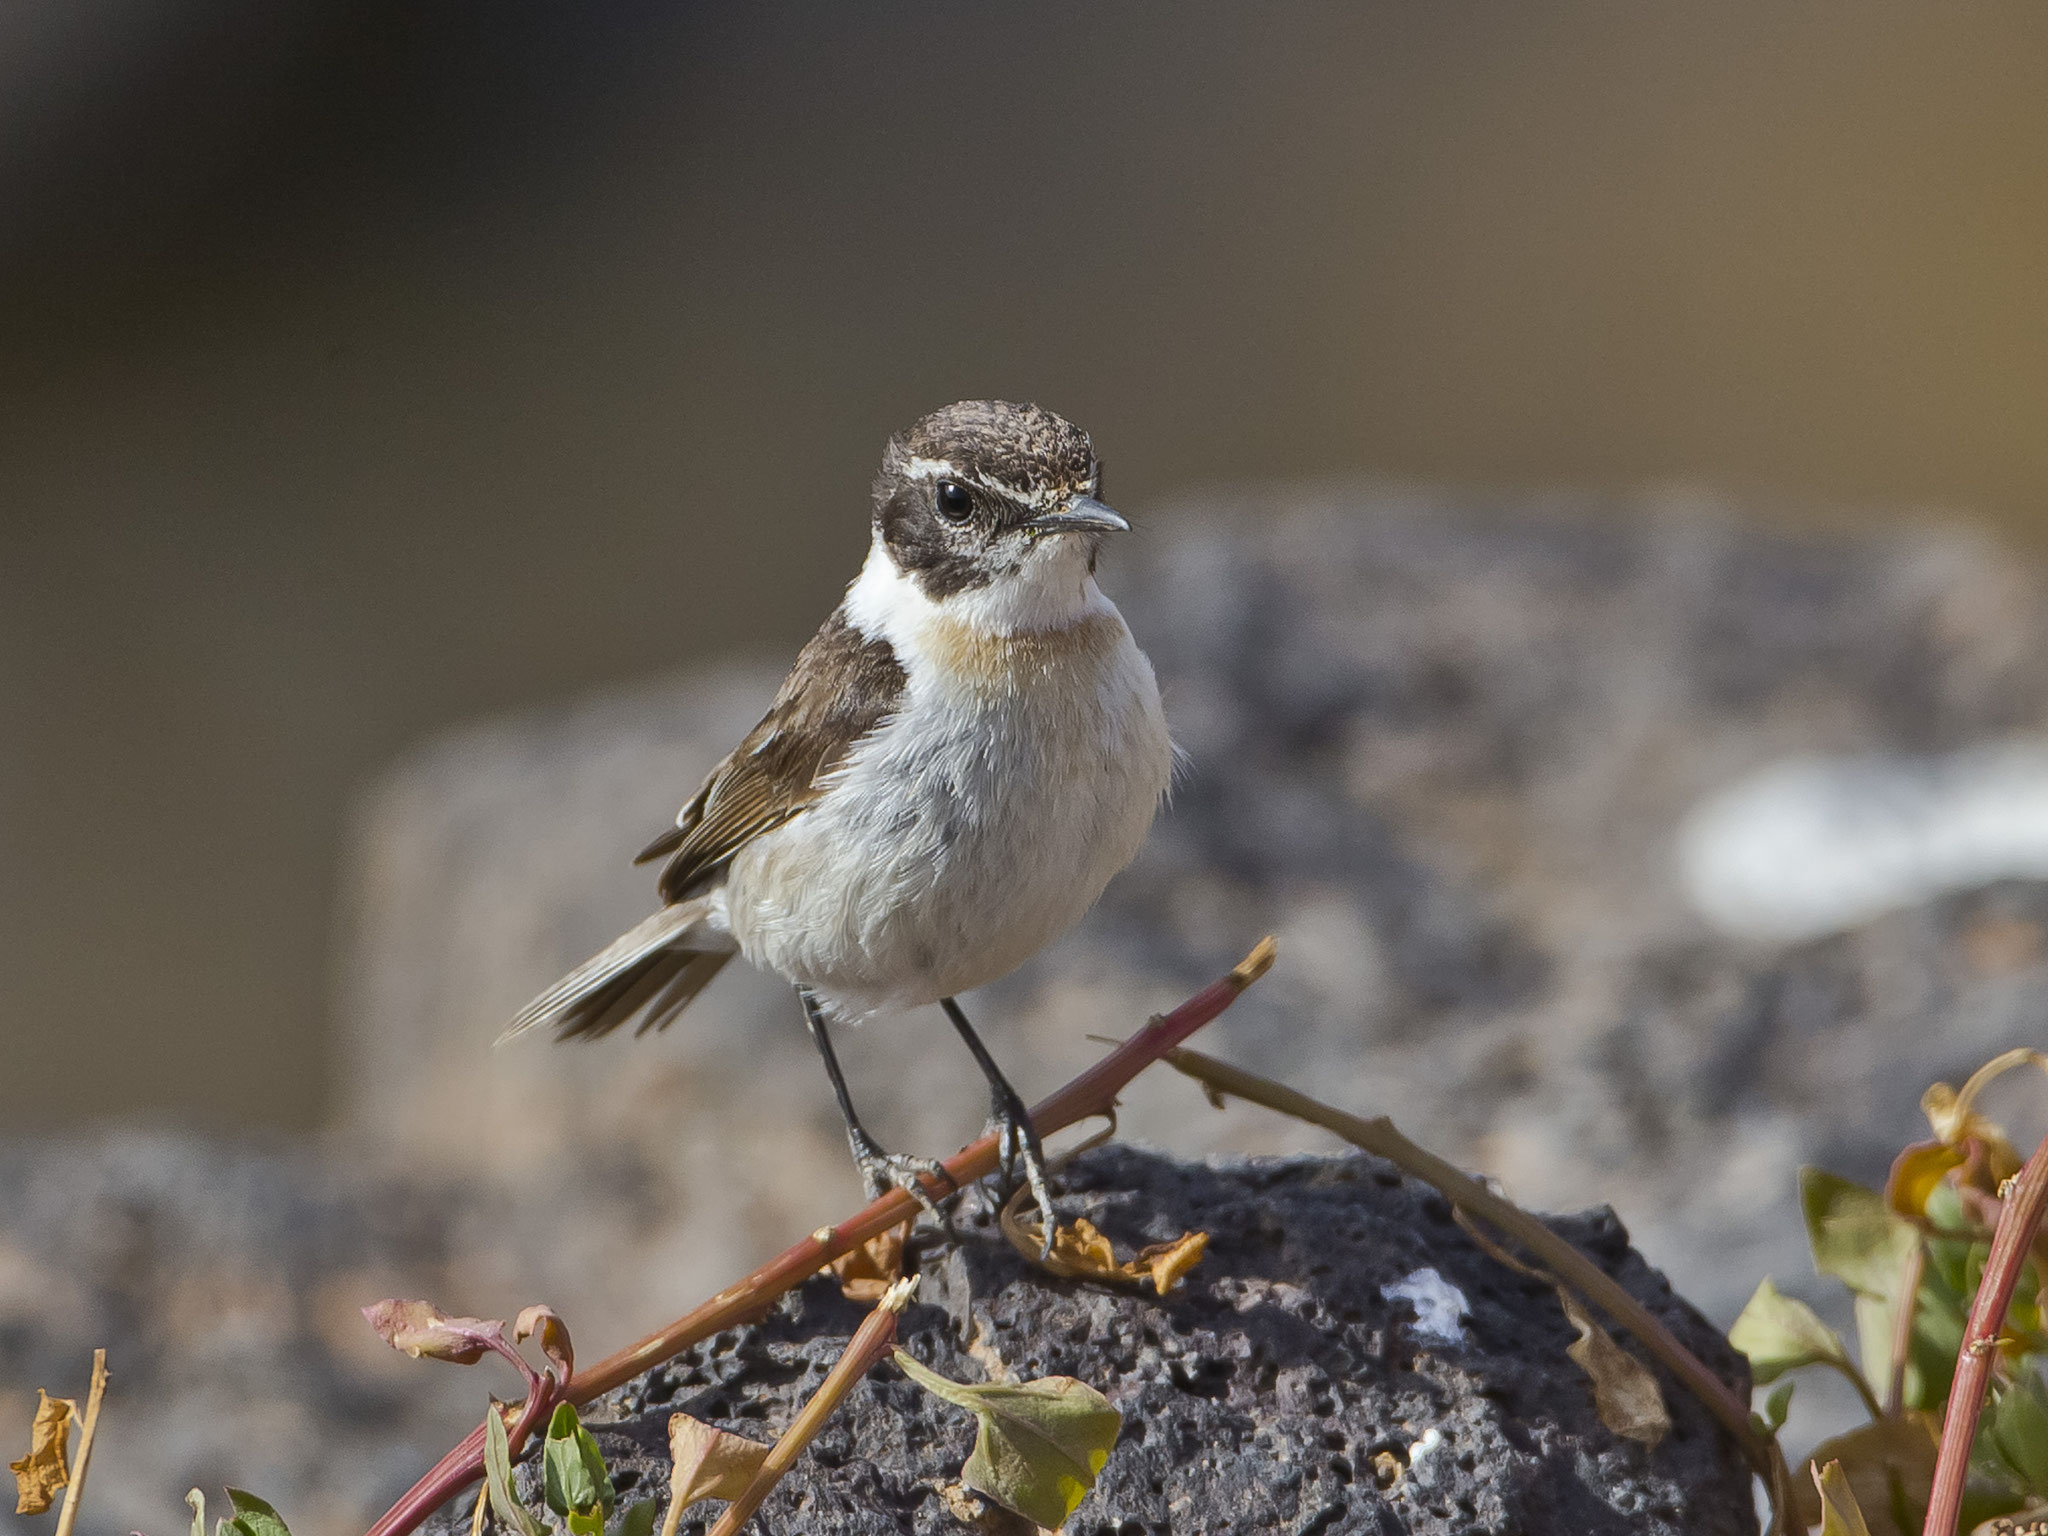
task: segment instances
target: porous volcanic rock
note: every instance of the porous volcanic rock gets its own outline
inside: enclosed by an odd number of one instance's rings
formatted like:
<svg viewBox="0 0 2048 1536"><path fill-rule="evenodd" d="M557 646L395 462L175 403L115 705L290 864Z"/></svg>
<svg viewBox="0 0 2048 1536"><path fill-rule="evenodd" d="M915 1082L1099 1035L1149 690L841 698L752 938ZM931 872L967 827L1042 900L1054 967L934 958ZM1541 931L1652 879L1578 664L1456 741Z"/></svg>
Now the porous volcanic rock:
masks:
<svg viewBox="0 0 2048 1536"><path fill-rule="evenodd" d="M1441 1197L1367 1156L1180 1162L1118 1146L1087 1153L1068 1170L1067 1215L1086 1214L1122 1245L1137 1246L1199 1228L1213 1238L1204 1260L1173 1296L1051 1279L1022 1262L983 1213L960 1219L953 1239L931 1233L915 1255L922 1288L901 1322L903 1346L935 1369L960 1380L1072 1375L1094 1384L1125 1414L1124 1432L1098 1484L1066 1528L1076 1536L1218 1536L1228 1533L1456 1533L1460 1536L1732 1536L1757 1530L1748 1475L1734 1446L1674 1380L1661 1378L1676 1428L1654 1449L1617 1438L1599 1422L1587 1380L1564 1353L1573 1336L1552 1290L1489 1259L1460 1231ZM973 1421L884 1365L862 1384L761 1510L760 1530L818 1536L1026 1530L955 1483L974 1438ZM757 1439L772 1438L823 1379L863 1314L827 1277L796 1291L765 1321L722 1333L594 1403L585 1414L622 1483L622 1503L667 1486L666 1421L678 1410ZM1740 1391L1748 1373L1721 1338L1636 1255L1612 1213L1599 1211L1554 1221ZM1385 1292L1422 1269L1461 1292L1469 1311L1451 1339L1426 1329L1412 1304ZM724 1506L708 1502L685 1513L683 1531L705 1530ZM467 1507L442 1520L445 1536L467 1527ZM523 1487L539 1495L531 1457Z"/></svg>

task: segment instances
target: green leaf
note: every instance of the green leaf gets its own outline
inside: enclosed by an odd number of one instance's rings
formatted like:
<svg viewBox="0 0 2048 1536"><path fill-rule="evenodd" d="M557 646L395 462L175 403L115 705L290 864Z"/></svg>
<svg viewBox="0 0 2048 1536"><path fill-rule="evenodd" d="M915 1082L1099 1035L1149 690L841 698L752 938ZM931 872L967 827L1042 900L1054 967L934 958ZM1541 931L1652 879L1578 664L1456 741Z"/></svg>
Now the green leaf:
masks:
<svg viewBox="0 0 2048 1536"><path fill-rule="evenodd" d="M487 1492L491 1507L501 1523L509 1530L525 1536L549 1536L543 1524L518 1501L513 1489L508 1434L494 1403L485 1414L485 1445L484 1456Z"/></svg>
<svg viewBox="0 0 2048 1536"><path fill-rule="evenodd" d="M232 1528L242 1536L290 1536L288 1527L273 1506L259 1497L240 1489L229 1487L227 1491L235 1516L231 1523Z"/></svg>
<svg viewBox="0 0 2048 1536"><path fill-rule="evenodd" d="M1789 1413L1789 1406L1796 1384L1789 1378L1778 1383L1766 1397L1761 1419L1767 1434L1775 1435L1786 1423Z"/></svg>
<svg viewBox="0 0 2048 1536"><path fill-rule="evenodd" d="M1808 1461L1809 1472L1824 1468L1838 1474L1847 1499L1842 1508L1858 1512L1874 1536L1903 1536L1907 1532L1919 1533L1930 1497L1937 1458L1936 1439L1928 1421L1916 1414L1874 1418L1813 1448Z"/></svg>
<svg viewBox="0 0 2048 1536"><path fill-rule="evenodd" d="M651 1497L639 1501L628 1507L619 1521L617 1536L651 1536L655 1528L657 1513L657 1501Z"/></svg>
<svg viewBox="0 0 2048 1536"><path fill-rule="evenodd" d="M1880 1193L1810 1166L1800 1172L1801 1203L1816 1271L1837 1277L1859 1293L1888 1300L1897 1289L1907 1256L1918 1239L1917 1230L1889 1209Z"/></svg>
<svg viewBox="0 0 2048 1536"><path fill-rule="evenodd" d="M573 1406L565 1401L556 1407L548 1429L543 1455L545 1496L549 1509L568 1520L572 1531L582 1536L600 1531L613 1506L615 1495L604 1459L592 1436L584 1429Z"/></svg>
<svg viewBox="0 0 2048 1536"><path fill-rule="evenodd" d="M1861 1377L1866 1382L1886 1382L1890 1379L1895 1328L1895 1307L1888 1298L1859 1293L1852 1296L1852 1311L1856 1326Z"/></svg>
<svg viewBox="0 0 2048 1536"><path fill-rule="evenodd" d="M1810 1471L1817 1488L1822 1509L1821 1536L1872 1536L1840 1462L1830 1460L1825 1467L1811 1466Z"/></svg>
<svg viewBox="0 0 2048 1536"><path fill-rule="evenodd" d="M1970 1298L1955 1291L1946 1276L1930 1263L1919 1290L1909 1344L1902 1402L1905 1407L1939 1412L1948 1395L1964 1339Z"/></svg>
<svg viewBox="0 0 2048 1536"><path fill-rule="evenodd" d="M2026 1492L2048 1495L2048 1390L2037 1371L2025 1371L1999 1395L1991 1410L1988 1434L1998 1453Z"/></svg>
<svg viewBox="0 0 2048 1536"><path fill-rule="evenodd" d="M1093 1387L1070 1377L1050 1377L1020 1384L961 1385L932 1371L899 1348L894 1362L915 1382L942 1399L974 1412L979 1420L975 1447L961 1473L963 1483L1048 1530L1062 1526L1094 1485L1120 1432L1122 1415Z"/></svg>
<svg viewBox="0 0 2048 1536"><path fill-rule="evenodd" d="M1729 1342L1749 1359L1753 1380L1758 1385L1767 1385L1791 1371L1814 1363L1845 1367L1849 1358L1840 1337L1804 1302L1781 1293L1768 1277L1761 1282L1729 1332Z"/></svg>

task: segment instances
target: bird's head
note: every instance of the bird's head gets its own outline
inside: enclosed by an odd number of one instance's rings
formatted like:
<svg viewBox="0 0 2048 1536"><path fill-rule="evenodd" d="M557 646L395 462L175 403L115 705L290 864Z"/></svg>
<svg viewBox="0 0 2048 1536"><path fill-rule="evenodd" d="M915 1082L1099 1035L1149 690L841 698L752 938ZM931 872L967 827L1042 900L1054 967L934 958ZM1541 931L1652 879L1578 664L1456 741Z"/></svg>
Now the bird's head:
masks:
<svg viewBox="0 0 2048 1536"><path fill-rule="evenodd" d="M934 603L972 592L996 597L1006 588L1022 599L1035 588L1077 583L1092 571L1102 536L1130 528L1125 519L1097 499L1101 469L1086 432L1038 405L966 400L933 412L890 440L874 489L874 527L880 549Z"/></svg>

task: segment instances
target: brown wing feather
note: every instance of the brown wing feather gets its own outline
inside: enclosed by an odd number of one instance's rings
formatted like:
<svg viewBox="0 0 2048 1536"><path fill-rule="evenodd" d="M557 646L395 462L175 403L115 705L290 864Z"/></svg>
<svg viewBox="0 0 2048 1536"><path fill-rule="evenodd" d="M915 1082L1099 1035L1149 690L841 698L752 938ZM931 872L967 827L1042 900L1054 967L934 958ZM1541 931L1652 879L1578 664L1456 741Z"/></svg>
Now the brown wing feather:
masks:
<svg viewBox="0 0 2048 1536"><path fill-rule="evenodd" d="M800 814L823 792L821 781L843 762L854 745L895 710L904 688L904 673L887 641L867 638L838 611L831 616L804 649L765 716L731 754L715 768L678 819L678 827L656 839L640 858L669 857L658 884L663 900L672 903L692 895L723 871L744 844Z"/></svg>

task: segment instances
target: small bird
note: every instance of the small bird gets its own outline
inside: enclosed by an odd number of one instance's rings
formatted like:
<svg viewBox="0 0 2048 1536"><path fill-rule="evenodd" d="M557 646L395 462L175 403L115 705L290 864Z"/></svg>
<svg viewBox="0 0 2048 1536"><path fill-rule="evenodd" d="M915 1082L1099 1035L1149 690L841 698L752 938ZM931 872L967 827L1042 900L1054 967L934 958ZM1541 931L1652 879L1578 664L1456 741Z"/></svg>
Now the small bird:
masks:
<svg viewBox="0 0 2048 1536"><path fill-rule="evenodd" d="M1041 1212L1048 1249L1056 1224L1040 1142L1023 1103L961 1011L956 995L999 979L1074 925L1137 852L1169 786L1175 759L1151 665L1093 576L1103 538L1131 525L1099 499L1101 468L1087 434L1037 405L968 400L935 411L889 441L872 493L872 543L861 572L798 658L766 714L635 862L666 859L658 884L662 908L530 1002L506 1035L548 1025L559 1038L597 1038L630 1023L638 1034L668 1026L735 953L794 984L870 1198L898 1186L936 1212L923 1180L949 1183L936 1160L886 1154L860 1123L832 1044L830 1025L938 1003L987 1078L1006 1194L1020 1169Z"/></svg>

